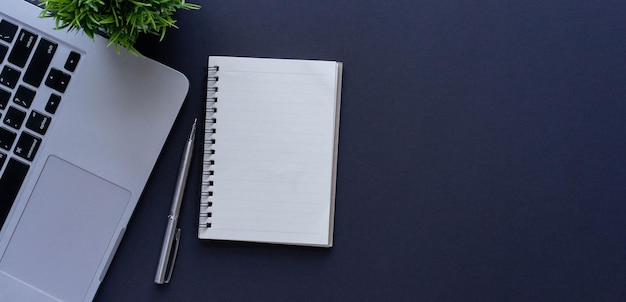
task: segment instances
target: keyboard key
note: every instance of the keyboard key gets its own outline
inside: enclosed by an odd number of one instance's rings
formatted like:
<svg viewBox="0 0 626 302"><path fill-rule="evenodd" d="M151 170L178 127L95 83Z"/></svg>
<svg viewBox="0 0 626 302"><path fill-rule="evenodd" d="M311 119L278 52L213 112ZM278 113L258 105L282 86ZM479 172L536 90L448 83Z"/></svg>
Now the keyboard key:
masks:
<svg viewBox="0 0 626 302"><path fill-rule="evenodd" d="M55 68L52 68L49 73L47 78L45 82L46 86L54 89L62 93L65 92L71 78L71 75L63 72Z"/></svg>
<svg viewBox="0 0 626 302"><path fill-rule="evenodd" d="M7 150L10 150L12 145L16 138L16 133L10 131L4 128L0 128L0 148Z"/></svg>
<svg viewBox="0 0 626 302"><path fill-rule="evenodd" d="M35 45L38 36L37 35L26 30L22 29L18 35L18 37L9 56L8 61L20 67L24 67Z"/></svg>
<svg viewBox="0 0 626 302"><path fill-rule="evenodd" d="M6 113L4 120L4 124L8 125L16 129L20 128L26 116L26 113L16 108L11 106Z"/></svg>
<svg viewBox="0 0 626 302"><path fill-rule="evenodd" d="M26 123L26 127L31 130L39 134L44 135L46 132L49 126L51 121L50 117L38 112L33 110L29 116L29 117Z"/></svg>
<svg viewBox="0 0 626 302"><path fill-rule="evenodd" d="M55 94L51 94L47 103L45 107L45 111L52 114L55 114L61 100L61 96Z"/></svg>
<svg viewBox="0 0 626 302"><path fill-rule="evenodd" d="M2 20L1 22L0 20L0 39L3 40L8 43L11 43L13 40L18 28L17 25L14 24L6 20Z"/></svg>
<svg viewBox="0 0 626 302"><path fill-rule="evenodd" d="M41 139L30 134L26 132L22 132L16 144L14 151L15 154L29 161L33 160L39 147L41 143Z"/></svg>
<svg viewBox="0 0 626 302"><path fill-rule="evenodd" d="M5 221L26 176L29 168L28 165L11 158L8 162L4 172L0 178L0 225L4 224Z"/></svg>
<svg viewBox="0 0 626 302"><path fill-rule="evenodd" d="M0 44L0 63L3 62L3 61L5 57L8 52L8 47L4 45Z"/></svg>
<svg viewBox="0 0 626 302"><path fill-rule="evenodd" d="M0 88L0 109L5 109L11 96L11 94L10 92Z"/></svg>
<svg viewBox="0 0 626 302"><path fill-rule="evenodd" d="M20 105L25 108L29 108L31 105L33 101L36 94L36 92L35 91L25 87L25 86L20 85L17 90L14 97L13 102Z"/></svg>
<svg viewBox="0 0 626 302"><path fill-rule="evenodd" d="M39 43L35 51L23 78L24 82L28 83L35 87L39 87L42 81L56 51L58 45L43 38L42 38Z"/></svg>
<svg viewBox="0 0 626 302"><path fill-rule="evenodd" d="M15 88L16 84L19 79L21 72L9 66L5 66L0 74L0 84L10 88Z"/></svg>
<svg viewBox="0 0 626 302"><path fill-rule="evenodd" d="M65 69L71 72L75 71L75 69L81 57L81 56L79 53L72 51L69 55L64 66Z"/></svg>
<svg viewBox="0 0 626 302"><path fill-rule="evenodd" d="M6 161L7 155L5 154L6 153L0 152L0 171L4 165L5 161Z"/></svg>

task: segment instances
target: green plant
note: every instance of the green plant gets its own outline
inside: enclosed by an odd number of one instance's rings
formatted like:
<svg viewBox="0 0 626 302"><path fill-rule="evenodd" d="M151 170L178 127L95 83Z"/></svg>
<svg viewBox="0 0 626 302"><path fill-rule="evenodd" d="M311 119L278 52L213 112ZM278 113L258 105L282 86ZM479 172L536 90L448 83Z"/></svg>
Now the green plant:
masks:
<svg viewBox="0 0 626 302"><path fill-rule="evenodd" d="M119 46L127 48L133 53L139 54L134 45L140 33L146 33L159 35L162 41L168 27L177 28L176 21L171 17L177 9L200 9L199 5L187 3L183 0L42 0L43 10L40 16L55 18L55 29L82 30L89 37L93 39L95 34L101 34L108 38L109 45L114 44L119 54Z"/></svg>

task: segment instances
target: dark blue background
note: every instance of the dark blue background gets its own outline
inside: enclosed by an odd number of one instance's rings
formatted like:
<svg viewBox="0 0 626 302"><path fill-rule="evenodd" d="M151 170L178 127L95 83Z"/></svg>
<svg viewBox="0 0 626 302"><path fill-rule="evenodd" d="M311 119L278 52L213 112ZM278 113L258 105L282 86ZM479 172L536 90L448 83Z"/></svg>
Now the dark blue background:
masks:
<svg viewBox="0 0 626 302"><path fill-rule="evenodd" d="M189 0L202 6L202 10L177 13L179 30L170 30L162 43L145 37L139 47L145 54L185 73L191 81L189 96L98 295L97 301L594 301L625 301L626 293L626 1L526 0L522 1L382 0L278 0L256 1L226 0ZM193 117L203 117L204 81L207 56L222 55L335 60L344 62L334 248L321 249L242 243L198 241L196 234L201 164L196 156L182 212L182 241L171 285L157 286L152 283L184 140ZM195 155L202 153L198 143Z"/></svg>

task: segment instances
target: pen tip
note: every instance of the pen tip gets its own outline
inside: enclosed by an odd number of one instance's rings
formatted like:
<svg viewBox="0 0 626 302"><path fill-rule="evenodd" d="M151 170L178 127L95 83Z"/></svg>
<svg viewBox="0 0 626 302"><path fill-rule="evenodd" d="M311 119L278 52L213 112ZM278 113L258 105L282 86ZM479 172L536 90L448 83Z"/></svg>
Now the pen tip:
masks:
<svg viewBox="0 0 626 302"><path fill-rule="evenodd" d="M195 118L193 123L192 126L191 132L189 138L189 140L193 140L195 137L196 128L197 118Z"/></svg>

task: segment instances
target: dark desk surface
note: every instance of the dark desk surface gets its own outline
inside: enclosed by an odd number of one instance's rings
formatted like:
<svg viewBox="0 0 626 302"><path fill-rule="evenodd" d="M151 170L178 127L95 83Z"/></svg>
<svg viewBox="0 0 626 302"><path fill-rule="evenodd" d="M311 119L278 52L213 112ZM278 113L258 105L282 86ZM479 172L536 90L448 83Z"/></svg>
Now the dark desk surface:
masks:
<svg viewBox="0 0 626 302"><path fill-rule="evenodd" d="M195 0L203 9L178 13L180 30L170 30L162 44L148 37L140 45L145 54L186 73L191 82L189 95L96 300L101 301L517 301L626 300L626 36L626 4L622 1L535 0L519 1L444 1L440 0L350 1L338 0L290 1ZM202 242L195 238L201 166L196 156L182 211L182 240L172 282L166 286L155 286L153 279L184 140L193 117L203 117L204 69L208 55L224 55L335 60L344 62L334 248L324 249L222 242Z"/></svg>

